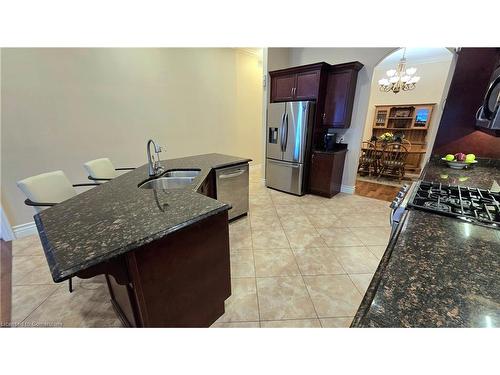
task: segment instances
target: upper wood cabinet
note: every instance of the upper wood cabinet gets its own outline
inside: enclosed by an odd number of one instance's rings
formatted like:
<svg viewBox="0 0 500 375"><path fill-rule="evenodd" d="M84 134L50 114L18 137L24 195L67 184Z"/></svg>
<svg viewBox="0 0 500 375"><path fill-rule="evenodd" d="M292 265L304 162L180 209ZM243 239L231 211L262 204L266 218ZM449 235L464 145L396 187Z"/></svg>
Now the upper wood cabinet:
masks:
<svg viewBox="0 0 500 375"><path fill-rule="evenodd" d="M363 66L360 62L344 64L333 66L328 73L324 109L321 122L323 126L338 128L348 128L350 125L355 93L358 72Z"/></svg>
<svg viewBox="0 0 500 375"><path fill-rule="evenodd" d="M313 100L318 99L320 87L320 81L322 73L326 71L328 64L324 63L320 63L270 72L271 82L271 89L270 102L277 102L290 101Z"/></svg>
<svg viewBox="0 0 500 375"><path fill-rule="evenodd" d="M305 72L296 74L295 95L295 99L300 100L307 100L316 99L318 94L320 74L320 70Z"/></svg>
<svg viewBox="0 0 500 375"><path fill-rule="evenodd" d="M271 88L271 102L290 101L294 99L294 90L296 81L296 77L295 73L290 75L283 75L272 77Z"/></svg>
<svg viewBox="0 0 500 375"><path fill-rule="evenodd" d="M358 72L364 66L359 62L354 62L342 64L332 65L323 62L269 72L271 79L271 87L270 102L317 100L317 125L321 127L348 128L350 124Z"/></svg>

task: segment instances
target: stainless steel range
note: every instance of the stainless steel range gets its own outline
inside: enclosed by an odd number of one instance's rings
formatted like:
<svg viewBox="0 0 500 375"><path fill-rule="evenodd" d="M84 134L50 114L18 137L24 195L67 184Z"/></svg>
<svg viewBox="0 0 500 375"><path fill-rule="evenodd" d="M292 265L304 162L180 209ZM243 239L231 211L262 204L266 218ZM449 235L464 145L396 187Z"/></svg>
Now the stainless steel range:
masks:
<svg viewBox="0 0 500 375"><path fill-rule="evenodd" d="M406 209L408 202L416 185L414 182L410 185L405 184L401 187L399 192L390 205L391 210L389 219L392 229L391 234L392 238L399 224L403 218L404 213Z"/></svg>
<svg viewBox="0 0 500 375"><path fill-rule="evenodd" d="M458 218L472 223L495 228L500 229L500 193L485 189L448 185L424 181L420 181L415 187L408 203L409 207Z"/></svg>

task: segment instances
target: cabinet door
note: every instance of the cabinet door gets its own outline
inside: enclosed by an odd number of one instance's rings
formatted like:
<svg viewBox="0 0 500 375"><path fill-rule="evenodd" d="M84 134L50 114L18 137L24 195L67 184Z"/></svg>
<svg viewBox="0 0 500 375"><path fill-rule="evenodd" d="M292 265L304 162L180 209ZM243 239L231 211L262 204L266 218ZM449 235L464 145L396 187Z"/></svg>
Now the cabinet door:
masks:
<svg viewBox="0 0 500 375"><path fill-rule="evenodd" d="M377 106L375 110L375 114L374 119L373 128L386 128L387 126L388 119L389 117L390 107L379 107Z"/></svg>
<svg viewBox="0 0 500 375"><path fill-rule="evenodd" d="M354 97L354 93L351 89L353 75L351 71L344 71L340 72L331 72L328 77L327 86L327 91L325 101L325 107L323 115L322 124L326 126L336 127L340 128L349 127L352 109L352 104Z"/></svg>
<svg viewBox="0 0 500 375"><path fill-rule="evenodd" d="M318 95L320 74L319 70L315 71L312 71L300 73L297 74L296 85L295 89L294 94L295 99L300 100L309 100L316 99Z"/></svg>
<svg viewBox="0 0 500 375"><path fill-rule="evenodd" d="M293 95L295 87L296 77L295 73L290 75L284 75L276 76L272 77L271 84L271 102L288 101L293 100L294 96Z"/></svg>
<svg viewBox="0 0 500 375"><path fill-rule="evenodd" d="M333 155L329 154L319 153L313 152L311 159L310 182L310 191L314 193L323 195L328 196L330 195L330 186L332 174L333 159Z"/></svg>

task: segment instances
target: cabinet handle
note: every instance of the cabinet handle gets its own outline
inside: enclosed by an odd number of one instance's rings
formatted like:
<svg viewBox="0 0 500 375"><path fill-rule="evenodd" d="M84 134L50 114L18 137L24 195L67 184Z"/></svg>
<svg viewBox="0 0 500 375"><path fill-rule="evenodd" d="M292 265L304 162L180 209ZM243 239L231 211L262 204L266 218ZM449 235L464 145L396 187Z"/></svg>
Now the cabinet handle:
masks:
<svg viewBox="0 0 500 375"><path fill-rule="evenodd" d="M268 162L271 163L285 166L291 168L300 168L300 164L295 164L287 162L279 161L271 159L268 159Z"/></svg>
<svg viewBox="0 0 500 375"><path fill-rule="evenodd" d="M326 116L326 113L323 113L322 118L323 116L323 120L325 120Z"/></svg>
<svg viewBox="0 0 500 375"><path fill-rule="evenodd" d="M291 91L291 97L293 97L294 93L294 89L292 86Z"/></svg>
<svg viewBox="0 0 500 375"><path fill-rule="evenodd" d="M294 87L293 90L293 94L295 97L296 93L296 87Z"/></svg>

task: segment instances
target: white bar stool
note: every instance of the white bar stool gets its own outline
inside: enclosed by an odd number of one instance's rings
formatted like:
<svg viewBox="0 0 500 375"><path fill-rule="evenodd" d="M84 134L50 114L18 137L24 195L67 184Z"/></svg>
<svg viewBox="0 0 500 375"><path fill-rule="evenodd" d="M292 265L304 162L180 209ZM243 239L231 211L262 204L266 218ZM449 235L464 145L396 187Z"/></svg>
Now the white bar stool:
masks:
<svg viewBox="0 0 500 375"><path fill-rule="evenodd" d="M118 176L118 171L133 170L136 168L115 168L110 159L108 158L100 158L93 160L84 163L84 168L86 169L89 179L94 181L101 182L108 181Z"/></svg>
<svg viewBox="0 0 500 375"><path fill-rule="evenodd" d="M93 186L99 185L95 183L71 184L63 171L59 170L57 171L49 172L26 178L17 182L17 185L27 198L24 202L27 206L32 206L35 210L38 213L47 208L55 205L77 195L77 193L74 187ZM69 282L69 291L73 292L72 281L70 277Z"/></svg>

